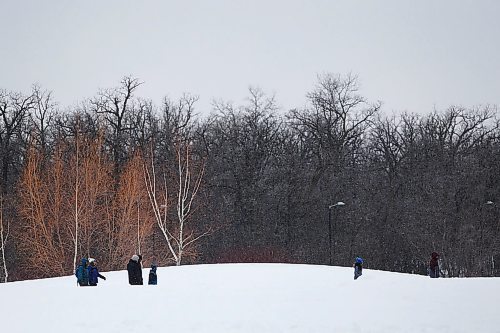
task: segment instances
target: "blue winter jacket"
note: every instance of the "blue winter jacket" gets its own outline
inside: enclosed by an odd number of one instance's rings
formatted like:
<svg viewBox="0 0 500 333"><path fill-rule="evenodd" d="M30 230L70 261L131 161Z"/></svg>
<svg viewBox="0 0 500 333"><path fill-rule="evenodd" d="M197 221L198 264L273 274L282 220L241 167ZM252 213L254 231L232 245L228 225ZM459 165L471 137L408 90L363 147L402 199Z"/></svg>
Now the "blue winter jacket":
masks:
<svg viewBox="0 0 500 333"><path fill-rule="evenodd" d="M77 279L77 283L81 286L86 286L89 284L89 280L87 262L86 258L82 258L81 260L81 264L75 269L75 275Z"/></svg>
<svg viewBox="0 0 500 333"><path fill-rule="evenodd" d="M88 267L89 277L89 285L94 286L96 286L98 282L98 277L104 279L106 278L100 274L96 266L90 266Z"/></svg>

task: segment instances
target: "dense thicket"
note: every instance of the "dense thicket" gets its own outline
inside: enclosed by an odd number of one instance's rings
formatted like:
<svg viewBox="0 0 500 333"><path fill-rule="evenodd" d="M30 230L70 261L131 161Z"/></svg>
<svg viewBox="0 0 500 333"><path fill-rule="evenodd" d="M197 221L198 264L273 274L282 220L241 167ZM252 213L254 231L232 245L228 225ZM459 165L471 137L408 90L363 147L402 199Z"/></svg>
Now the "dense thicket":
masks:
<svg viewBox="0 0 500 333"><path fill-rule="evenodd" d="M307 95L309 102L307 107L285 111L279 109L274 98L253 87L244 106L223 102L215 103L208 117L195 112L197 97L185 94L177 102L165 98L159 106L137 96L142 84L135 78L125 77L118 87L100 91L80 105L61 110L50 93L36 86L29 95L0 89L0 130L1 248L0 277L10 280L70 274L81 255L97 257L102 269L123 269L132 253L141 252L147 265L154 260L162 264L235 262L284 262L350 265L355 256L362 256L370 268L425 274L431 251L441 252L441 269L450 276L500 276L500 177L500 131L496 108L487 106L468 109L456 106L426 114L382 115L380 103L369 103L359 94L356 77L323 75Z"/></svg>

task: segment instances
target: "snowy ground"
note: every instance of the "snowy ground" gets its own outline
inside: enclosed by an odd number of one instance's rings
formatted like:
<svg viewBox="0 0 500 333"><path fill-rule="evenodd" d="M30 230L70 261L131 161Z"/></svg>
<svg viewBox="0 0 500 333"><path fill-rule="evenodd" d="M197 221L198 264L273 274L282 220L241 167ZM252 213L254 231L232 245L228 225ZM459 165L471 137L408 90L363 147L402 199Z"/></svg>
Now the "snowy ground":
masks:
<svg viewBox="0 0 500 333"><path fill-rule="evenodd" d="M500 332L500 312L498 302L500 291L500 278L462 279L431 279L421 276L366 270L361 278L354 282L352 268L302 265L268 264L224 264L158 268L158 286L128 286L126 271L102 273L108 278L96 288L78 288L74 277L67 277L0 284L0 318L1 332L121 332L211 332L273 332L441 332ZM146 281L148 272L146 268L142 274Z"/></svg>

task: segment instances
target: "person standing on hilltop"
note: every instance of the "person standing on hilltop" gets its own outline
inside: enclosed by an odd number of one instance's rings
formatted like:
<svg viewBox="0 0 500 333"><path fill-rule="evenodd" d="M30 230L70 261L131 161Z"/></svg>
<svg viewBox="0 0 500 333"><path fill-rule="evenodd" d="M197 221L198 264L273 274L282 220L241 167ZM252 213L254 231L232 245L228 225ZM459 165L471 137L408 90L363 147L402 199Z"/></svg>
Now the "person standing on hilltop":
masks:
<svg viewBox="0 0 500 333"><path fill-rule="evenodd" d="M97 286L98 282L98 278L100 278L104 280L106 280L106 278L102 275L99 272L96 264L96 260L92 258L88 258L89 264L88 269L89 275L89 286Z"/></svg>
<svg viewBox="0 0 500 333"><path fill-rule="evenodd" d="M354 281L362 275L362 271L363 259L360 257L356 257L355 262L353 266L354 266Z"/></svg>
<svg viewBox="0 0 500 333"><path fill-rule="evenodd" d="M89 284L88 263L86 258L82 258L81 260L81 264L77 267L75 271L75 275L77 279L77 285L80 286L88 286Z"/></svg>
<svg viewBox="0 0 500 333"><path fill-rule="evenodd" d="M439 278L440 275L439 270L439 264L438 260L439 258L439 254L435 252L432 252L431 257L431 259L429 265L429 276L432 278Z"/></svg>
<svg viewBox="0 0 500 333"><path fill-rule="evenodd" d="M153 263L151 266L151 267L148 280L148 285L157 285L157 268L156 264Z"/></svg>
<svg viewBox="0 0 500 333"><path fill-rule="evenodd" d="M143 285L142 270L140 260L141 262L142 257L143 256L134 254L129 261L127 265L128 276L130 285Z"/></svg>

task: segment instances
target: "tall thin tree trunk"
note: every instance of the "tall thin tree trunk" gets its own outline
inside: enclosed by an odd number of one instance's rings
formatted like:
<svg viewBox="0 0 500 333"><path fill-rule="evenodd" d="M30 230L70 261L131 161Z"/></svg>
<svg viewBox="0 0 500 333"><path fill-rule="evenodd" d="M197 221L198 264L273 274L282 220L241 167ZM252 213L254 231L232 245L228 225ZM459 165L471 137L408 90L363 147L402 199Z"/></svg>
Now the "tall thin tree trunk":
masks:
<svg viewBox="0 0 500 333"><path fill-rule="evenodd" d="M163 178L164 182L163 189L163 204L158 204L157 192L156 187L156 174L154 166L154 161L153 154L151 154L151 169L146 165L145 160L143 166L144 179L146 186L147 190L149 199L154 213L157 224L162 232L168 247L176 263L178 262L177 255L173 247L171 240L172 236L169 231L167 227L168 194L167 182L164 174ZM164 214L162 218L162 208L164 210Z"/></svg>
<svg viewBox="0 0 500 333"><path fill-rule="evenodd" d="M74 271L75 274L76 270L76 266L78 250L78 237L79 225L78 221L79 213L78 201L79 183L79 145L78 138L76 138L76 167L75 190L75 222L74 253L73 263Z"/></svg>
<svg viewBox="0 0 500 333"><path fill-rule="evenodd" d="M141 250L140 231L140 222L139 207L139 203L137 200L137 245L138 253L140 254L142 253Z"/></svg>
<svg viewBox="0 0 500 333"><path fill-rule="evenodd" d="M4 283L8 282L8 273L5 256L5 246L9 233L9 224L7 224L7 233L5 237L4 238L3 217L3 198L0 194L0 238L1 244L0 242L2 254L2 261L4 269Z"/></svg>

